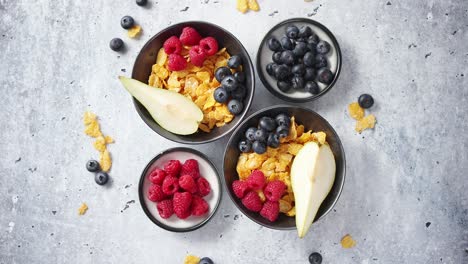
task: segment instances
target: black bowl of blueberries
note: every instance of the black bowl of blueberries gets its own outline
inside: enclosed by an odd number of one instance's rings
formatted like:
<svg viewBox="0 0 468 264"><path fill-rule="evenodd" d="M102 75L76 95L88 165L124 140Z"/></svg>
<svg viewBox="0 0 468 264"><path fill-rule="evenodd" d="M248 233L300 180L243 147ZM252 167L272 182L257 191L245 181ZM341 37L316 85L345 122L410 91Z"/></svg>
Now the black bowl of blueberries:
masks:
<svg viewBox="0 0 468 264"><path fill-rule="evenodd" d="M307 102L318 98L330 90L336 82L339 76L341 68L341 51L338 43L331 31L317 21L303 18L293 18L282 22L273 27L265 36L261 43L258 52L256 65L259 76L265 87L274 95L284 100L292 102Z"/></svg>

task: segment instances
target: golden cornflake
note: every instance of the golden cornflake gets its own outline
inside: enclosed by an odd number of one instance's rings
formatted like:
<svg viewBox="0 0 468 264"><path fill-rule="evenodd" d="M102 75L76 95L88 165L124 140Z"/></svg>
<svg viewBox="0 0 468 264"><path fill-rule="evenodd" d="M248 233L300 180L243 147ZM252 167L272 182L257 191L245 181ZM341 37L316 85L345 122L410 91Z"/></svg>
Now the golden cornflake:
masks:
<svg viewBox="0 0 468 264"><path fill-rule="evenodd" d="M105 139L106 144L110 144L115 142L113 138L110 136L106 136L104 137Z"/></svg>
<svg viewBox="0 0 468 264"><path fill-rule="evenodd" d="M355 119L358 120L362 119L364 116L364 109L360 107L359 103L358 102L354 102L348 105L348 111L350 116Z"/></svg>
<svg viewBox="0 0 468 264"><path fill-rule="evenodd" d="M248 1L246 0L237 0L237 8L240 12L245 13L247 12L249 8L248 3Z"/></svg>
<svg viewBox="0 0 468 264"><path fill-rule="evenodd" d="M341 243L342 247L348 249L354 247L356 245L356 241L350 236L352 235L347 234L341 239Z"/></svg>
<svg viewBox="0 0 468 264"><path fill-rule="evenodd" d="M184 264L198 264L200 262L200 258L196 256L192 255L187 255L184 260Z"/></svg>
<svg viewBox="0 0 468 264"><path fill-rule="evenodd" d="M104 137L102 136L98 136L100 137L97 137L93 144L94 148L100 152L102 152L106 150L106 141Z"/></svg>
<svg viewBox="0 0 468 264"><path fill-rule="evenodd" d="M141 32L141 30L142 30L140 25L134 25L133 27L129 29L127 33L130 38L134 38L138 36Z"/></svg>
<svg viewBox="0 0 468 264"><path fill-rule="evenodd" d="M88 135L92 137L98 137L102 135L99 124L96 119L87 125L86 126L84 132Z"/></svg>
<svg viewBox="0 0 468 264"><path fill-rule="evenodd" d="M111 157L110 154L107 149L100 153L100 164L102 171L107 172L110 170L112 163Z"/></svg>
<svg viewBox="0 0 468 264"><path fill-rule="evenodd" d="M96 139L93 143L94 148L100 152L100 163L102 170L108 172L112 164L110 154L107 149L107 144L114 143L114 139L109 136L103 136L103 135L100 129L100 126L97 120L97 116L90 112L85 112L83 119L85 126L85 133L90 136L96 138Z"/></svg>
<svg viewBox="0 0 468 264"><path fill-rule="evenodd" d="M258 4L256 0L248 0L248 5L249 9L255 11L259 11L259 9L260 9Z"/></svg>
<svg viewBox="0 0 468 264"><path fill-rule="evenodd" d="M87 207L86 203L82 203L80 207L78 209L78 214L80 215L84 215L88 209L88 205Z"/></svg>
<svg viewBox="0 0 468 264"><path fill-rule="evenodd" d="M376 121L376 119L374 115L372 114L366 116L360 120L356 122L356 126L355 130L360 133L365 129L374 128Z"/></svg>
<svg viewBox="0 0 468 264"><path fill-rule="evenodd" d="M91 123L96 121L97 117L94 113L87 111L84 113L83 120L84 124L87 125L91 124Z"/></svg>

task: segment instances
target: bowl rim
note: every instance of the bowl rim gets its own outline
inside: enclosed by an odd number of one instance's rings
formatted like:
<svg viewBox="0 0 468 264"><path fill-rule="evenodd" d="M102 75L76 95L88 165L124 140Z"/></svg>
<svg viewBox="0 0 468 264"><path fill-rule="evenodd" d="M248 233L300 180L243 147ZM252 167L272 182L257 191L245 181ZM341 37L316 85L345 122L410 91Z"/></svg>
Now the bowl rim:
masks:
<svg viewBox="0 0 468 264"><path fill-rule="evenodd" d="M322 119L325 123L336 136L336 141L342 154L343 164L343 179L341 185L337 187L339 187L337 195L333 202L328 210L324 212L322 216L316 220L314 222L319 220L323 218L334 208L338 201L343 191L344 185L346 178L346 163L345 152L341 140L335 130L328 121L316 112L308 108L301 106L282 104L278 104L261 109L253 113L242 122L231 135L229 140L226 145L223 157L223 183L227 190L228 195L237 208L245 215L251 220L260 225L271 229L280 230L295 230L297 226L287 227L280 227L274 226L274 223L269 224L267 225L263 223L258 221L250 216L250 212L239 206L236 201L237 197L234 197L227 183L225 175L224 176L226 155L229 147L231 145L235 135L239 132L240 128L246 123L253 117L261 114L267 111L278 108L298 108L305 111L309 112Z"/></svg>
<svg viewBox="0 0 468 264"><path fill-rule="evenodd" d="M311 19L298 17L299 18L291 18L283 21L277 24L270 29L265 35L261 41L257 52L256 63L256 67L259 78L268 91L275 96L281 99L289 102L300 103L309 102L315 100L319 98L328 92L334 86L338 79L341 72L342 64L342 56L341 49L338 42L336 38L330 30L325 26L319 22ZM311 24L318 27L326 33L331 39L336 50L337 56L337 67L336 72L334 78L331 83L326 86L321 92L316 95L312 95L308 97L302 98L295 98L291 97L279 92L275 88L271 87L263 73L261 66L260 57L260 53L263 47L271 33L280 27L293 22L298 22Z"/></svg>
<svg viewBox="0 0 468 264"><path fill-rule="evenodd" d="M140 117L149 128L155 132L160 136L174 142L184 144L192 145L196 145L208 143L215 141L224 137L230 133L236 128L238 127L241 122L248 113L253 101L255 94L255 68L250 57L249 53L239 39L236 38L232 33L218 25L209 22L203 21L189 20L191 21L186 21L177 23L164 28L157 33L152 37L143 45L135 59L132 70L131 78L134 78L134 74L136 71L137 63L140 59L142 55L142 51L148 46L164 32L173 28L179 27L183 25L194 23L201 24L205 24L209 26L214 27L224 32L231 38L235 41L240 48L247 56L247 62L252 70L251 82L252 82L250 93L251 95L249 100L244 99L243 103L247 102L244 106L244 113L240 115L234 117L239 119L237 123L223 133L217 136L210 138L206 140L199 141L195 141L185 140L178 137L174 138L170 138L160 133L154 129L149 122L144 117L142 110L138 105L139 102L132 96L134 106L138 113ZM195 132L200 134L200 131ZM174 133L168 132L172 134Z"/></svg>
<svg viewBox="0 0 468 264"><path fill-rule="evenodd" d="M219 172L216 167L206 155L197 150L191 148L183 147L174 147L162 151L149 161L142 172L140 178L138 186L138 194L140 205L148 218L155 224L161 228L168 231L180 233L188 232L196 230L200 228L209 222L213 217L216 213L221 203L222 197L222 186ZM214 171L218 181L219 194L216 202L216 206L208 217L201 222L193 226L184 228L172 227L162 223L151 214L148 209L144 200L143 187L147 172L155 161L167 154L179 151L188 152L198 156L206 161Z"/></svg>

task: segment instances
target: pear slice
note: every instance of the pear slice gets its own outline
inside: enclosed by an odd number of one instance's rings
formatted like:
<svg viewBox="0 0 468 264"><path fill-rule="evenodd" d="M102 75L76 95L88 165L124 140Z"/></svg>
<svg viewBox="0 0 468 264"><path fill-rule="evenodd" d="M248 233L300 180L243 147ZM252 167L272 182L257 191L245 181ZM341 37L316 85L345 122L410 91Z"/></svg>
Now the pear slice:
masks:
<svg viewBox="0 0 468 264"><path fill-rule="evenodd" d="M188 135L197 132L199 123L203 118L203 114L199 107L192 101L188 98L176 92L150 86L137 80L120 76L119 79L128 92L140 102L148 111L154 120L163 128L172 133L180 135Z"/></svg>
<svg viewBox="0 0 468 264"><path fill-rule="evenodd" d="M320 146L315 142L309 142L304 145L295 157L291 167L291 182L295 198L296 214L296 225L299 237L303 238L306 234L314 220L320 206L330 191L333 185L335 179L336 167L335 159L330 147L326 144Z"/></svg>

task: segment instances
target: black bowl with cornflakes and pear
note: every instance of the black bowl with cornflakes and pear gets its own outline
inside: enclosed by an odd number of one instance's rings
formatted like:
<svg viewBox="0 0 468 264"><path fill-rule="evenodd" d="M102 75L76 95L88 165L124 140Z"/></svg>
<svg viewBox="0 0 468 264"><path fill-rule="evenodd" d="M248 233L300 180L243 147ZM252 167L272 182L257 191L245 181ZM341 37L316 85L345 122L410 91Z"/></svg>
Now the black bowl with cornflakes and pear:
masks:
<svg viewBox="0 0 468 264"><path fill-rule="evenodd" d="M164 29L151 38L143 47L140 52L135 61L132 73L132 78L147 84L158 55L158 51L163 47L163 43L171 36L179 36L185 27L191 27L196 29L203 38L210 36L216 38L220 50L224 47L231 56L236 55L240 56L242 63L242 70L246 76L244 84L246 90L246 94L243 100L243 110L237 115L230 122L218 127L217 125L208 133L199 129L196 133L188 135L178 135L170 132L161 127L151 116L145 107L133 97L135 107L138 113L143 120L150 128L163 137L172 141L185 144L201 144L211 142L221 138L235 129L240 123L247 113L253 100L255 83L254 67L248 53L240 41L232 34L220 26L211 23L199 21L189 21L169 26Z"/></svg>
<svg viewBox="0 0 468 264"><path fill-rule="evenodd" d="M228 143L225 151L223 168L224 174L224 182L229 195L231 199L240 211L258 224L270 228L280 230L289 230L296 229L295 221L295 217L288 216L284 213L280 213L278 219L272 222L262 217L259 213L248 210L243 204L241 199L237 198L232 188L233 182L240 179L237 170L238 159L241 154L238 146L239 142L245 138L245 131L251 127L257 127L261 118L265 116L274 117L282 113L295 118L295 122L299 125L304 125L304 131L311 130L315 132L321 131L325 132L327 141L334 155L336 166L336 170L335 179L331 190L321 205L313 222L315 222L322 218L330 212L338 201L344 185L346 164L345 159L345 153L338 135L333 128L325 119L315 112L309 109L299 106L277 105L262 109L253 114L243 121L233 133Z"/></svg>

